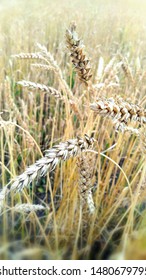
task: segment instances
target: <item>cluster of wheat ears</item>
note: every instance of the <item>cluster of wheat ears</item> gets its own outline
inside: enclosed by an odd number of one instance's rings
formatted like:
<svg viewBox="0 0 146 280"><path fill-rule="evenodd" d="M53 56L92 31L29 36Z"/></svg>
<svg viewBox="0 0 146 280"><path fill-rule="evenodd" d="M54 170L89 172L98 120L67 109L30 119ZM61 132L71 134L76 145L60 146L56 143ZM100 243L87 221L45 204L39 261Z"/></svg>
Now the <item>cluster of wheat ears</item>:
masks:
<svg viewBox="0 0 146 280"><path fill-rule="evenodd" d="M61 70L52 55L47 51L46 47L42 46L38 43L38 52L32 53L22 53L13 55L13 58L22 59L33 59L41 62L32 64L32 66L43 70L50 70L55 73L61 85L60 90L35 82L24 80L16 82L20 86L41 91L59 100L60 104L66 108L67 118L72 110L77 117L78 121L82 123L82 131L85 136L78 135L73 139L68 139L46 150L44 156L28 167L23 173L18 176L1 190L0 195L0 211L3 212L3 208L6 197L11 193L15 194L24 190L24 188L28 188L32 182L39 179L55 169L60 161L66 161L72 157L76 157L79 174L79 192L80 202L82 207L87 206L91 216L95 211L95 207L92 195L93 181L93 168L95 168L95 158L99 152L94 147L98 139L98 131L96 131L96 124L98 120L98 114L105 118L110 118L116 131L133 133L143 141L142 147L145 145L145 141L144 126L146 122L146 111L142 104L133 104L130 100L125 100L115 91L119 87L117 72L120 66L122 67L126 75L132 82L134 87L134 82L127 62L119 53L110 61L104 71L105 82L100 82L100 78L102 70L102 59L100 60L95 82L92 81L93 73L90 61L86 54L84 46L76 31L76 26L73 22L66 31L66 45L70 54L71 60L78 79L78 84L83 86L84 99L83 109L88 112L84 117L81 111L76 96L71 90L64 78ZM44 209L45 206L29 204L17 204L14 210L23 212L34 211L40 209ZM26 126L17 107L12 104L14 111L21 125L25 130ZM86 123L91 124L91 130L86 131ZM108 96L107 92L114 88L112 96ZM102 156L107 158L113 162L103 151ZM32 142L31 136L28 132L28 141ZM115 58L119 58L119 62L115 64ZM121 167L117 164L118 168L124 173ZM1 115L1 123L4 122ZM126 177L127 174L122 175Z"/></svg>

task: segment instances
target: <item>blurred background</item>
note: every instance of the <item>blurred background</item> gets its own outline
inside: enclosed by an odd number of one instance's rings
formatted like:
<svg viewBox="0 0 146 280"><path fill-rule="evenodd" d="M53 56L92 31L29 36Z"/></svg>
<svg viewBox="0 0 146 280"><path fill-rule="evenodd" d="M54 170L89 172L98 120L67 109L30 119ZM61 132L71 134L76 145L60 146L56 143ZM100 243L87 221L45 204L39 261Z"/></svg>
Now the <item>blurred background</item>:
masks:
<svg viewBox="0 0 146 280"><path fill-rule="evenodd" d="M44 45L56 60L66 81L76 95L83 93L85 89L81 87L76 88L78 84L74 83L74 74L65 45L65 32L72 21L76 21L79 37L83 40L87 52L93 66L93 76L94 82L101 56L106 66L118 51L126 59L133 70L133 76L138 68L141 76L145 75L146 67L146 0L75 0L71 1L63 0L0 0L0 109L1 115L0 142L0 184L1 188L17 175L23 172L25 168L41 157L44 150L57 141L63 140L74 137L81 131L75 116L70 116L73 120L73 131L65 129L65 109L60 109L60 103L53 100L46 100L44 95L34 94L30 91L24 90L17 86L17 81L24 79L42 83L61 89L56 76L52 72L34 71L29 60L14 60L11 55L38 51L37 43ZM101 160L98 164L98 170L101 176L98 180L100 189L105 188L101 201L98 219L87 218L88 224L83 225L83 232L79 230L80 214L76 214L77 208L77 193L70 186L76 187L76 173L72 174L72 162L56 170L49 179L44 178L32 188L24 193L22 198L19 194L16 198L11 197L6 203L6 208L0 217L0 259L7 259L106 259L110 258L119 259L146 259L146 238L145 181L144 159L145 148L134 135L119 136L118 140L114 138L115 136L113 127L107 123L103 123L103 129L99 130L98 136L101 141L98 148L100 152L117 141L118 145L113 158L123 168L130 181L133 192L139 186L136 196L138 200L126 203L112 212L113 204L121 191L126 185L123 181L121 172L116 184L117 188L115 193L108 192L109 181L117 172L112 165ZM137 95L141 101L145 95L145 79L134 88L131 85L123 75L119 73L120 87L117 93L136 101ZM51 208L50 212L39 211L39 213L31 213L26 216L22 213L16 214L14 210L14 203L28 202L37 203L43 202ZM53 215L49 185L51 180L53 187L52 195L57 213ZM64 196L60 205L57 199L61 197L60 182L64 182L67 177L69 181L63 185ZM29 131L40 150L26 136L25 131ZM142 189L140 202L138 197L140 188ZM12 124L17 123L24 131ZM105 132L105 141L101 138ZM110 215L111 219L105 223ZM104 174L109 174L107 179Z"/></svg>

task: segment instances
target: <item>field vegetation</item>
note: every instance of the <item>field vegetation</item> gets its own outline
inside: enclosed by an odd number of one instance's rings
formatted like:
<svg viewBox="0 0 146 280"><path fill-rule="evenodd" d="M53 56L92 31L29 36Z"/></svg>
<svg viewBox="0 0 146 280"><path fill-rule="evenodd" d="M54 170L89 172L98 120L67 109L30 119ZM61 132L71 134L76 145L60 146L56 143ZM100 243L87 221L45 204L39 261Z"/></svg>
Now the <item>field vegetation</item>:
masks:
<svg viewBox="0 0 146 280"><path fill-rule="evenodd" d="M0 226L0 259L146 259L146 135L145 131L146 115L146 21L145 17L146 9L146 1L83 0L64 1L36 0L17 0L5 1L1 0L0 5Z"/></svg>

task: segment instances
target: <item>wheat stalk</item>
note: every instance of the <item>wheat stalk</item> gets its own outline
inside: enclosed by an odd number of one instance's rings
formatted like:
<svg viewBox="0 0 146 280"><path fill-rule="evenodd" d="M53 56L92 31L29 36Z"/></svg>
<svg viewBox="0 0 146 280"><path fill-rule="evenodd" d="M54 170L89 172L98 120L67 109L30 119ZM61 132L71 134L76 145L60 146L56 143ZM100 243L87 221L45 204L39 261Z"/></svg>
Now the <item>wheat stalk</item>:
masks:
<svg viewBox="0 0 146 280"><path fill-rule="evenodd" d="M54 72L56 75L56 76L59 80L60 84L67 94L68 97L72 99L74 98L73 94L64 78L63 77L62 72L60 68L55 60L53 56L50 52L47 51L46 47L41 45L42 44L37 44L37 45L41 52L42 56L47 63L48 63L50 67L51 66L54 71Z"/></svg>
<svg viewBox="0 0 146 280"><path fill-rule="evenodd" d="M104 60L102 56L99 58L98 66L95 78L95 81L98 85L99 81L101 81L103 75L104 65Z"/></svg>
<svg viewBox="0 0 146 280"><path fill-rule="evenodd" d="M104 75L107 76L108 76L113 68L114 64L116 60L116 56L114 56L109 62L106 66L104 70Z"/></svg>
<svg viewBox="0 0 146 280"><path fill-rule="evenodd" d="M142 131L140 139L140 147L144 155L146 155L146 132L144 131Z"/></svg>
<svg viewBox="0 0 146 280"><path fill-rule="evenodd" d="M6 99L7 100L6 105L8 109L8 110L12 110L13 111L16 118L18 122L21 126L21 127L27 131L28 131L28 127L27 123L23 120L22 116L11 94L10 84L9 84L7 80L6 80L4 84L5 93ZM26 133L25 138L27 145L29 148L34 146L34 142L32 138L28 133L27 135ZM22 99L21 102L24 102ZM4 123L3 119L2 122ZM23 112L25 111L23 110L22 110ZM5 123L6 125L6 122ZM7 123L8 125L8 122Z"/></svg>

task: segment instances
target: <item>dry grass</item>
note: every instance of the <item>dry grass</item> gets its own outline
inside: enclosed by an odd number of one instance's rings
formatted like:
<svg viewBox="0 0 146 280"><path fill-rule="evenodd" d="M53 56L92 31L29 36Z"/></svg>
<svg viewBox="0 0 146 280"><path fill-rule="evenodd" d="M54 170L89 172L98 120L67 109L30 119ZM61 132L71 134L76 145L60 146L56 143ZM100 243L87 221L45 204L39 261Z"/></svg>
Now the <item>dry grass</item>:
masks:
<svg viewBox="0 0 146 280"><path fill-rule="evenodd" d="M30 1L30 7L26 6L25 1L19 1L13 0L9 6L7 1L2 1L0 5L0 106L0 183L1 187L0 198L0 220L1 224L0 237L0 259L7 259L36 259L73 259L146 258L145 249L145 191L146 180L145 157L145 131L146 113L145 84L146 76L145 53L145 44L146 40L144 29L146 4L142 1L141 17L134 12L139 6L138 1L129 1L126 13L124 6L127 1L110 2L107 6L107 1L74 1L70 3L66 1ZM139 244L139 250L133 250L133 244ZM70 25L70 21L76 22L77 27Z"/></svg>

